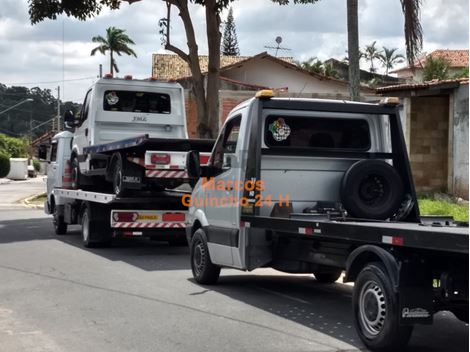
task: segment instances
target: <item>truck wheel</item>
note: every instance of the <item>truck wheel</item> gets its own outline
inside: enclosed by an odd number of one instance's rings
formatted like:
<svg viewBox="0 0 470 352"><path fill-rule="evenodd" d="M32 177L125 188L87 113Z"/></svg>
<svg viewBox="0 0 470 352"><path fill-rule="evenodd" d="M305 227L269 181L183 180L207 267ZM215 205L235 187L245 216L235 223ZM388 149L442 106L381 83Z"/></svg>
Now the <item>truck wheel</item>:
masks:
<svg viewBox="0 0 470 352"><path fill-rule="evenodd" d="M53 222L55 233L58 235L63 235L67 233L67 223L65 223L64 218L64 217L58 214L57 206L54 206L53 218Z"/></svg>
<svg viewBox="0 0 470 352"><path fill-rule="evenodd" d="M370 263L359 274L355 283L353 294L353 301L354 321L357 332L364 344L373 351L401 351L407 344L410 338L414 326L399 326L399 310L397 297L393 291L391 283L387 276L383 267L380 263Z"/></svg>
<svg viewBox="0 0 470 352"><path fill-rule="evenodd" d="M83 245L88 248L96 247L100 243L95 241L97 230L95 222L91 220L90 208L87 205L83 211L81 219L81 229Z"/></svg>
<svg viewBox="0 0 470 352"><path fill-rule="evenodd" d="M397 212L404 197L404 192L403 183L399 174L393 167L384 161L380 160L362 160L353 164L345 173L341 182L340 197L344 207L351 216L359 218L374 219L383 220L389 218Z"/></svg>
<svg viewBox="0 0 470 352"><path fill-rule="evenodd" d="M207 244L207 239L205 233L203 229L198 229L195 233L191 241L190 251L190 255L191 265L193 276L198 283L205 284L215 284L219 278L220 272L220 267L213 264L211 261Z"/></svg>
<svg viewBox="0 0 470 352"><path fill-rule="evenodd" d="M70 165L71 163L71 185L72 189L79 189L80 171L79 164L78 160L76 156L73 156Z"/></svg>
<svg viewBox="0 0 470 352"><path fill-rule="evenodd" d="M342 273L342 269L337 269L333 271L323 272L314 272L313 275L314 275L316 280L321 283L333 283L337 281L340 277Z"/></svg>
<svg viewBox="0 0 470 352"><path fill-rule="evenodd" d="M126 192L126 190L124 187L123 182L122 169L123 169L122 165L122 161L120 157L119 157L117 158L116 158L113 164L112 178L113 186L113 192L118 196L124 196Z"/></svg>

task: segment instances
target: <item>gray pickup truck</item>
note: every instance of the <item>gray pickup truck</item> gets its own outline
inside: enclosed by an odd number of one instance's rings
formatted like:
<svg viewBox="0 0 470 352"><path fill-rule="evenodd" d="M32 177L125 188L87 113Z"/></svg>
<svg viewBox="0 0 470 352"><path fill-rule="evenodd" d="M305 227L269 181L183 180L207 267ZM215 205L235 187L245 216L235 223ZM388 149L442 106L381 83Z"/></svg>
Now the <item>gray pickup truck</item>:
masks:
<svg viewBox="0 0 470 352"><path fill-rule="evenodd" d="M191 193L184 200L189 207L187 235L193 276L200 284L215 284L223 267L250 271L262 267L269 267L288 273L312 273L319 282L333 283L344 273L343 282L354 282L353 301L354 320L358 334L368 348L379 351L399 351L407 344L415 324L431 324L435 312L449 309L460 319L468 322L468 224L457 223L451 219L439 219L420 216L397 106L389 101L382 104L371 104L309 99L275 99L269 91L262 91L258 96L239 105L231 111L219 135L207 165L201 167L197 150L188 153L187 168L189 175L195 178L201 177Z"/></svg>

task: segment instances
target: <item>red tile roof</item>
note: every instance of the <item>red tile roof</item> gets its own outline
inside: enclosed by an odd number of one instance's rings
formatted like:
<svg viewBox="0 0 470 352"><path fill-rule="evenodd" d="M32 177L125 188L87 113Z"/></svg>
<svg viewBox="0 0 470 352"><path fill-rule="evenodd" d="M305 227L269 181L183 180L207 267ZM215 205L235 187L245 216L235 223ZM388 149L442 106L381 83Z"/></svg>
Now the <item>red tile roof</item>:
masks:
<svg viewBox="0 0 470 352"><path fill-rule="evenodd" d="M420 68L424 66L427 59L431 57L434 59L443 58L449 62L451 68L464 68L469 66L469 49L461 50L456 50L438 49L423 57L417 60L414 64L415 68ZM389 72L394 73L406 70L410 70L412 67L408 66Z"/></svg>
<svg viewBox="0 0 470 352"><path fill-rule="evenodd" d="M396 91L401 91L422 89L435 88L455 88L459 86L459 85L468 84L469 80L468 78L464 78L460 79L440 80L434 80L426 82L420 83L414 83L395 85L377 88L375 93L379 94Z"/></svg>

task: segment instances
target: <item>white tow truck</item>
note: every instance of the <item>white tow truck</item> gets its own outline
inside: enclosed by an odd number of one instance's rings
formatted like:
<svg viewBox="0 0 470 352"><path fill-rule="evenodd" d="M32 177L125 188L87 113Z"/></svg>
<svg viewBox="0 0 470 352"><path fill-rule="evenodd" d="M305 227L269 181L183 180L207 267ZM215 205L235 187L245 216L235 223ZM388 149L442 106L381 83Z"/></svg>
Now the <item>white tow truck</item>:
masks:
<svg viewBox="0 0 470 352"><path fill-rule="evenodd" d="M69 161L73 136L71 132L65 131L57 134L53 137L46 155L40 155L48 161L47 186L47 199L44 207L46 214L53 214L53 223L56 234L63 235L67 233L68 225L81 224L81 232L84 246L88 247L109 245L114 237L139 237L146 236L158 240L167 241L172 245L186 245L185 233L187 209L182 203L181 198L187 192L179 191L164 191L146 195L140 194L136 197L119 197L115 194L109 193L71 189L71 173Z"/></svg>
<svg viewBox="0 0 470 352"><path fill-rule="evenodd" d="M220 132L208 165L200 166L197 150L188 154L188 173L196 177L202 176L185 201L189 208L187 235L190 245L191 265L194 279L201 284L216 284L222 268L226 267L249 271L262 267L269 267L288 273L312 273L319 282L334 283L345 271L344 282L354 282L352 305L357 333L368 348L377 351L403 351L415 324L431 324L435 313L441 310L450 310L461 320L468 322L468 245L468 223L458 223L449 218L429 218L420 215L398 111L391 98L382 105L328 100L275 98L269 90L233 108Z"/></svg>
<svg viewBox="0 0 470 352"><path fill-rule="evenodd" d="M45 211L52 216L56 234L66 234L68 225L81 224L83 242L86 247L109 244L116 236L146 236L167 241L174 245L186 244L184 229L186 225L187 207L181 203L185 191L174 189L183 184L193 184L198 180L190 177L185 170L187 151L195 149L201 152L199 161L203 164L207 163L213 144L212 140L188 139L187 133L183 90L180 84L153 80L135 80L128 76L122 79L107 77L98 80L86 94L79 117L68 111L63 117L68 130L55 135L48 150L40 149L40 157L49 161Z"/></svg>

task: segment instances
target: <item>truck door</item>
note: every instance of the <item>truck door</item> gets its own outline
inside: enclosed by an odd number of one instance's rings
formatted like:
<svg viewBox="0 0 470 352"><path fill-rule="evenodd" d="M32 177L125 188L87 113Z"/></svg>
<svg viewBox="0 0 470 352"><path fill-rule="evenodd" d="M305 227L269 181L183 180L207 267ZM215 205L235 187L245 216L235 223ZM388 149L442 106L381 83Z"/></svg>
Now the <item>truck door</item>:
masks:
<svg viewBox="0 0 470 352"><path fill-rule="evenodd" d="M91 143L91 135L93 131L91 131L90 121L89 116L90 104L92 93L91 88L87 93L84 100L80 114L80 118L78 123L75 128L74 135L74 146L77 150L79 155L83 153L83 148L89 146ZM84 169L84 165L80 162L80 167L83 172Z"/></svg>
<svg viewBox="0 0 470 352"><path fill-rule="evenodd" d="M204 188L205 202L204 206L206 216L210 225L207 230L208 239L208 243L212 261L220 265L225 265L238 266L234 261L233 252L238 250L239 237L238 228L240 209L239 201L240 197L243 193L239 182L241 177L240 142L239 144L240 127L242 119L242 115L237 115L229 118L220 134L215 146L211 160L212 166L218 171L216 175L206 181Z"/></svg>
<svg viewBox="0 0 470 352"><path fill-rule="evenodd" d="M56 185L57 179L58 165L57 160L58 140L56 139L52 140L50 148L49 148L47 160L48 160L49 164L47 168L47 194L50 195L53 189Z"/></svg>

